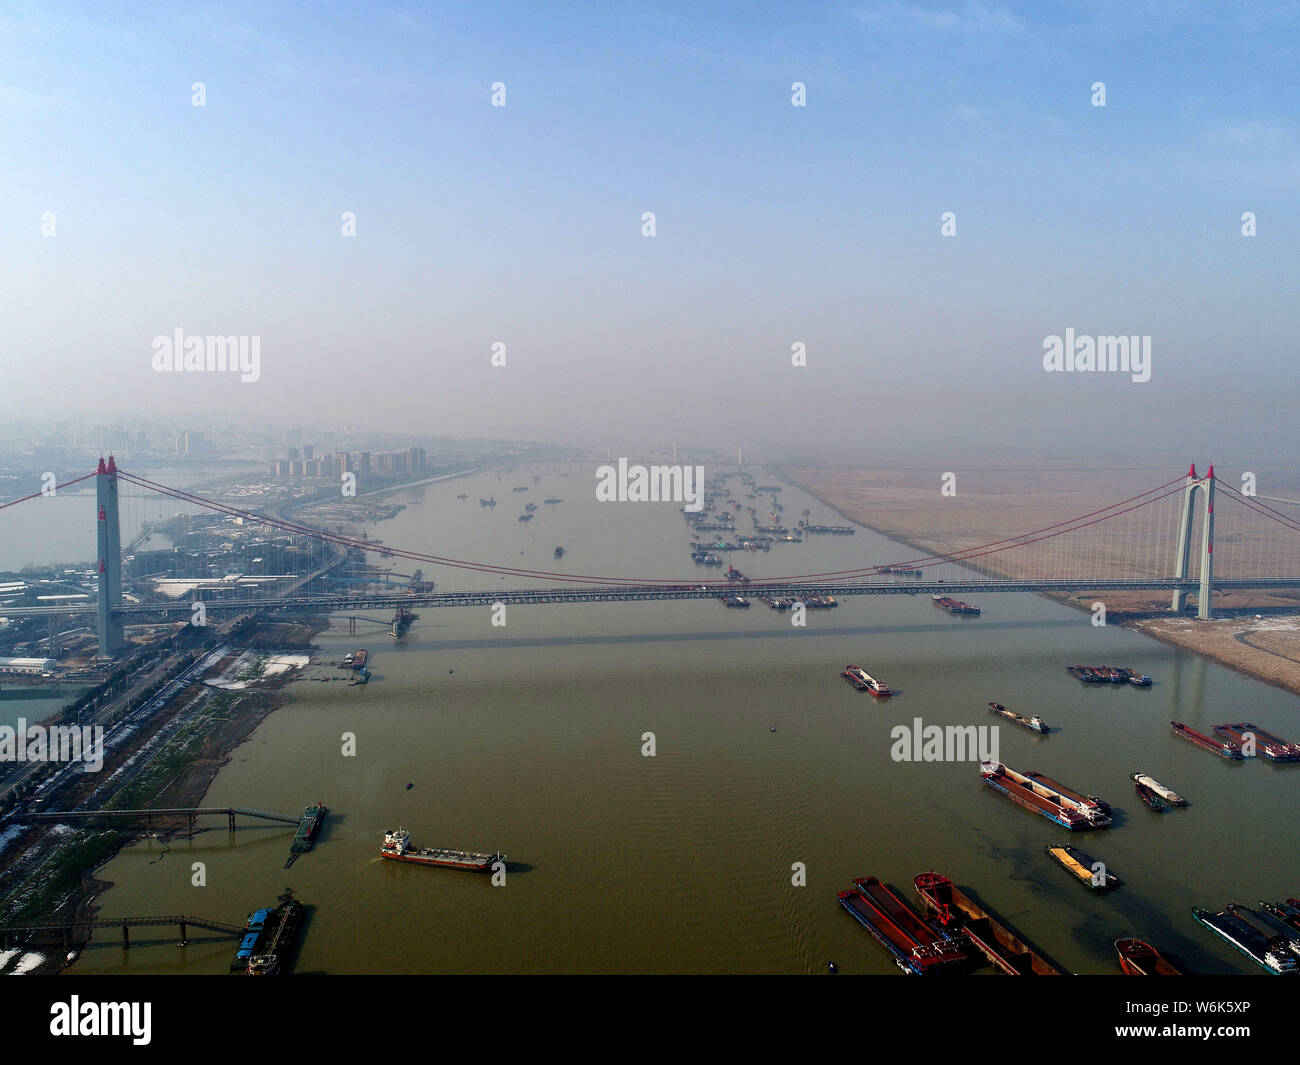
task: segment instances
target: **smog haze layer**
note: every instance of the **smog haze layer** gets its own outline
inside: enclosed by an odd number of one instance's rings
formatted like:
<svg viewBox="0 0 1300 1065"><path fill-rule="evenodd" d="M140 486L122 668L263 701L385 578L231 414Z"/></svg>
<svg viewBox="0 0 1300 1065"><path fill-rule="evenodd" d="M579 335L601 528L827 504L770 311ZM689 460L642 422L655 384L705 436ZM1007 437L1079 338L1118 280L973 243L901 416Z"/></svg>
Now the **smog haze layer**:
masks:
<svg viewBox="0 0 1300 1065"><path fill-rule="evenodd" d="M199 8L17 3L0 16L0 119L7 160L0 177L5 394L9 410L129 420L142 411L330 421L402 432L544 440L619 450L669 442L832 458L993 456L1102 460L1296 456L1296 197L1300 160L1294 76L1300 16L1293 5L908 3L864 1L855 5L529 5L315 9L236 4ZM1124 372L1049 372L1044 343L1067 333L1150 339L1149 380ZM185 335L259 338L259 375L158 371L155 338Z"/></svg>

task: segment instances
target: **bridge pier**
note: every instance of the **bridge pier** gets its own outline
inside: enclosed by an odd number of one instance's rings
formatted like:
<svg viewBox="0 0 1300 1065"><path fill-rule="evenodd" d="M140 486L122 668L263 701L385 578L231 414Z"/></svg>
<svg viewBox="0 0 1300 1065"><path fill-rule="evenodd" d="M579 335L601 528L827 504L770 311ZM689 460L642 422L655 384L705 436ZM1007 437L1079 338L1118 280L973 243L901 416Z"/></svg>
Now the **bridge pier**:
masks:
<svg viewBox="0 0 1300 1065"><path fill-rule="evenodd" d="M130 945L129 926L127 923L122 923L123 949L129 949Z"/></svg>
<svg viewBox="0 0 1300 1065"><path fill-rule="evenodd" d="M228 817L228 825L230 833L234 833L236 829L234 810L230 810Z"/></svg>
<svg viewBox="0 0 1300 1065"><path fill-rule="evenodd" d="M1191 544L1196 513L1196 499L1198 491L1203 498L1202 517L1202 533L1199 564L1198 619L1209 620L1213 618L1213 539L1215 479L1212 464L1204 478L1199 478L1193 463L1186 477L1183 492L1182 509L1179 524L1179 542L1175 559L1174 576L1178 579L1187 579L1189 570ZM1183 611L1186 593L1180 588L1173 592L1171 610L1180 615Z"/></svg>
<svg viewBox="0 0 1300 1065"><path fill-rule="evenodd" d="M185 946L187 943L187 929L186 922L182 920L179 924L180 945Z"/></svg>

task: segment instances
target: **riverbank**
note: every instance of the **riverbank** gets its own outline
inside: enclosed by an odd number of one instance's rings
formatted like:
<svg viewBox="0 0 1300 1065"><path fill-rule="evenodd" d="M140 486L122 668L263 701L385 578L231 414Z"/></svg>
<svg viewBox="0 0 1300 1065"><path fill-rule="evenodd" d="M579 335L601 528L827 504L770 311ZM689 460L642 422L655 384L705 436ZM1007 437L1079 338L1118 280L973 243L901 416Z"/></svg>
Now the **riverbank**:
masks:
<svg viewBox="0 0 1300 1065"><path fill-rule="evenodd" d="M937 474L901 469L871 470L800 466L781 469L781 475L843 518L866 527L896 542L907 551L882 563L903 562L908 551L913 559L945 555L1014 535L1017 530L1041 528L1108 505L1122 492L1115 484L1154 484L1164 468L1138 468L1117 472L1058 474L1027 470L987 470L960 478L958 496L941 496ZM1295 654L1295 637L1300 636L1300 598L1290 593L1246 592L1215 596L1216 619L1208 622L1169 615L1169 595L1151 592L1079 593L1048 596L1082 611L1091 611L1093 602L1105 602L1108 623L1127 626L1173 646L1199 653L1240 673L1300 695L1300 654ZM966 564L992 577L1023 578L1043 553L1018 551ZM1124 565L1127 546L1122 540L1113 548L1116 566Z"/></svg>
<svg viewBox="0 0 1300 1065"><path fill-rule="evenodd" d="M311 652L315 636L328 627L328 619L318 618L301 623L270 623L241 639L241 648L206 677L180 691L137 734L129 750L113 751L98 774L90 775L60 804L70 809L92 802L107 809L182 809L200 807L214 780L240 747L272 713L292 701L283 688L301 671L281 668L269 652ZM0 873L16 887L5 895L3 923L95 919L99 896L114 885L95 874L123 849L150 835L163 844L190 831L185 816L156 820L146 832L136 825L77 828L61 824L16 825L0 856ZM75 962L67 953L79 954L89 940L83 930L66 945L35 944L23 951L43 955L43 961L26 971L32 975L57 973ZM220 679L240 655L260 657L267 667L238 687L217 687L205 682Z"/></svg>

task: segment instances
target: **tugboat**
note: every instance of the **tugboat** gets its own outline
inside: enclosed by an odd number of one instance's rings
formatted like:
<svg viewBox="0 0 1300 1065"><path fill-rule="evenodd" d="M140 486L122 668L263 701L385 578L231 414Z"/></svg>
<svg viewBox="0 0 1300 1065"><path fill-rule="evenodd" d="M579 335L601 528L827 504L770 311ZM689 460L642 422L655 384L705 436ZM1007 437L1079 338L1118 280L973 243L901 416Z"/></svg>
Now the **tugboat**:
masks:
<svg viewBox="0 0 1300 1065"><path fill-rule="evenodd" d="M1115 941L1114 945L1118 955L1121 969L1125 975L1184 975L1177 968L1163 958L1153 946L1137 938L1123 938Z"/></svg>
<svg viewBox="0 0 1300 1065"><path fill-rule="evenodd" d="M1161 812L1166 808L1152 788L1140 782L1135 782L1135 790L1140 799L1154 812Z"/></svg>

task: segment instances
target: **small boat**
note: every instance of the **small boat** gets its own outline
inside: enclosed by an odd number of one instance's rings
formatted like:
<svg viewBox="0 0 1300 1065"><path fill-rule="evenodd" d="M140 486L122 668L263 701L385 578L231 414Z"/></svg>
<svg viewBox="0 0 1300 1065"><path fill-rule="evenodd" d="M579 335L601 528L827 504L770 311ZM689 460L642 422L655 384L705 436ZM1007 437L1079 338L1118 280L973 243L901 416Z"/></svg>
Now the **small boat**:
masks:
<svg viewBox="0 0 1300 1065"><path fill-rule="evenodd" d="M1039 716L1026 717L1008 709L1002 703L988 702L988 706L991 711L1029 730L1044 734L1049 733L1049 728Z"/></svg>
<svg viewBox="0 0 1300 1065"><path fill-rule="evenodd" d="M562 558L566 550L561 546L556 546L554 553L554 558L558 560Z"/></svg>
<svg viewBox="0 0 1300 1065"><path fill-rule="evenodd" d="M410 790L414 787L413 782L408 782L407 787L406 785L406 790Z"/></svg>
<svg viewBox="0 0 1300 1065"><path fill-rule="evenodd" d="M1079 881L1094 890L1106 890L1119 886L1119 878L1106 871L1104 863L1095 862L1085 854L1069 845L1061 844L1047 844L1045 848L1047 854L1059 863Z"/></svg>
<svg viewBox="0 0 1300 1065"><path fill-rule="evenodd" d="M1147 774L1136 772L1130 775L1135 782L1148 788L1159 796L1169 804L1173 806L1183 807L1187 806L1187 801L1176 792Z"/></svg>
<svg viewBox="0 0 1300 1065"><path fill-rule="evenodd" d="M1177 968L1163 958L1153 946L1137 938L1117 939L1114 944L1118 955L1121 969L1126 975L1184 975Z"/></svg>
<svg viewBox="0 0 1300 1065"><path fill-rule="evenodd" d="M1165 808L1164 804L1153 790L1148 786L1142 783L1135 782L1135 790L1140 799L1154 812L1162 812Z"/></svg>

